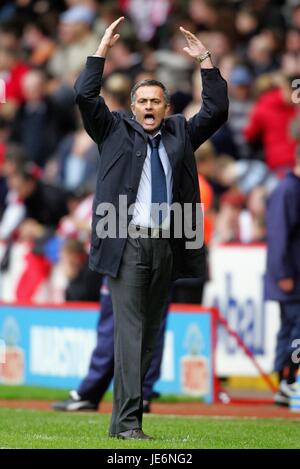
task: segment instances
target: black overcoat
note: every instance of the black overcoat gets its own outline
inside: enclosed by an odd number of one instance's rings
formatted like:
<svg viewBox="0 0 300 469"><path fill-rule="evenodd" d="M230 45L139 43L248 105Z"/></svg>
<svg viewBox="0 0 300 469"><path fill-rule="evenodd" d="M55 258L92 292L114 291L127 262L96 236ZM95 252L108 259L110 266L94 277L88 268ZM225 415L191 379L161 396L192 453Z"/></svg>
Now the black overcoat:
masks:
<svg viewBox="0 0 300 469"><path fill-rule="evenodd" d="M100 94L102 76L105 59L88 56L86 66L75 83L76 101L80 109L86 131L98 145L100 155L98 169L97 184L94 201L90 258L90 268L101 273L117 277L126 241L126 237L107 237L103 239L97 235L96 230L100 217L96 212L98 206L105 202L115 205L118 218L119 195L126 195L128 206L135 202L147 149L147 136L140 124L133 119L120 112L110 112ZM200 201L197 171L193 152L206 140L227 120L228 110L227 84L216 67L212 69L201 69L203 88L201 110L188 121L181 115L172 115L164 120L161 131L163 143L169 158L173 176L173 202L193 204L194 215L197 208L196 203ZM173 279L180 278L203 277L205 270L205 260L204 247L196 249L187 249L184 236L182 239L170 239L173 253ZM129 215L124 218L127 226L133 216Z"/></svg>

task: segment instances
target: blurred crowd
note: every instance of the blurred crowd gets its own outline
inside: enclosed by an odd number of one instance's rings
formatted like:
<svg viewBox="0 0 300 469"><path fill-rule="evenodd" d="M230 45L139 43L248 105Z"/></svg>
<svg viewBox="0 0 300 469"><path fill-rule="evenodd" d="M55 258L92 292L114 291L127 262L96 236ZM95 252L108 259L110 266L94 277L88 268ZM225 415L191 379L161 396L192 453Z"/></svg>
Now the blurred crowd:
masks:
<svg viewBox="0 0 300 469"><path fill-rule="evenodd" d="M18 0L2 0L0 8L0 79L5 82L0 99L0 239L6 246L0 267L2 272L9 268L11 247L18 240L31 247L24 273L31 280L18 289L21 298L30 299L36 278L29 275L34 269L52 280L53 295L58 299L97 299L98 292L92 290L87 266L93 193L95 185L98 153L96 145L85 132L74 102L73 83L84 65L87 57L95 52L106 27L119 16L125 15L127 19L120 29L121 37L106 60L102 93L109 109L130 111L130 90L136 82L146 78L155 78L165 83L171 94L171 113L182 113L189 119L201 106L201 80L197 64L183 51L184 39L179 30L180 25L198 35L211 52L214 63L228 82L230 107L228 123L196 151L196 159L202 200L205 205L205 240L208 246L218 243L249 243L264 242L266 238L265 216L267 199L280 180L293 167L300 137L299 87L300 83L300 1L292 0Z"/></svg>

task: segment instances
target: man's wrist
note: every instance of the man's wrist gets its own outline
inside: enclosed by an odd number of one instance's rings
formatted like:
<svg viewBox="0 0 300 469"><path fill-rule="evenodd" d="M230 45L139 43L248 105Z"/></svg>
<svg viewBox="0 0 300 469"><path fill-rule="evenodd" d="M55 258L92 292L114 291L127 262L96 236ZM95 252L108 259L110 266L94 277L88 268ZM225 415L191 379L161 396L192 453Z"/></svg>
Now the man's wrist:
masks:
<svg viewBox="0 0 300 469"><path fill-rule="evenodd" d="M211 58L211 53L207 50L205 51L201 54L198 54L200 55L196 57L196 61L200 64L202 64L203 61L209 58Z"/></svg>
<svg viewBox="0 0 300 469"><path fill-rule="evenodd" d="M103 57L101 58L106 58L108 50L108 48L106 47L99 47L95 53L94 56Z"/></svg>

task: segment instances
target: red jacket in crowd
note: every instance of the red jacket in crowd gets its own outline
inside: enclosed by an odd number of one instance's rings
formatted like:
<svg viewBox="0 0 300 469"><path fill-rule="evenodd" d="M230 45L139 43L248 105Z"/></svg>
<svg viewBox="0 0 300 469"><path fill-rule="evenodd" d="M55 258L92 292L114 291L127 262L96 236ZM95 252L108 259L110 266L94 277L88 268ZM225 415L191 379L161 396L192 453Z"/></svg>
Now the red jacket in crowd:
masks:
<svg viewBox="0 0 300 469"><path fill-rule="evenodd" d="M21 84L22 80L25 75L29 70L29 68L25 63L19 62L11 69L6 81L6 101L14 100L17 104L21 104L24 100L24 96Z"/></svg>
<svg viewBox="0 0 300 469"><path fill-rule="evenodd" d="M298 111L296 107L293 103L289 103L285 100L281 89L274 89L267 92L260 97L253 108L248 125L245 129L244 133L246 140L250 143L261 139L264 149L265 160L270 169L280 173L280 169L293 168L295 160L296 141L290 136L290 126Z"/></svg>

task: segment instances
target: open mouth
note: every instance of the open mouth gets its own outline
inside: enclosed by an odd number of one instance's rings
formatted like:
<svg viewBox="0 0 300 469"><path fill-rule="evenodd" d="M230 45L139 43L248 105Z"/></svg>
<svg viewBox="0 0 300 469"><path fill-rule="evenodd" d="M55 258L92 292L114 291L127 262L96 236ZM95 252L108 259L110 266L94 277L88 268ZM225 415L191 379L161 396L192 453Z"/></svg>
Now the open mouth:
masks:
<svg viewBox="0 0 300 469"><path fill-rule="evenodd" d="M149 113L145 114L144 118L144 122L148 125L153 125L155 122L155 118L153 114Z"/></svg>

